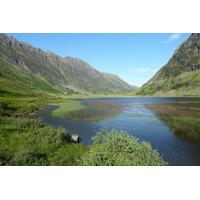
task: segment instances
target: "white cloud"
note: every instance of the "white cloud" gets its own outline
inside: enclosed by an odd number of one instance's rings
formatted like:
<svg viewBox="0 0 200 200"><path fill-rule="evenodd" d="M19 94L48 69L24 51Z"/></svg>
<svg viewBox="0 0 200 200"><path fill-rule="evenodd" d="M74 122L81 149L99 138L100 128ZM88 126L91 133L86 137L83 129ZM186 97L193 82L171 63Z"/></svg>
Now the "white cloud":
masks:
<svg viewBox="0 0 200 200"><path fill-rule="evenodd" d="M129 72L138 72L142 73L151 72L157 72L158 70L158 69L144 68L139 68L135 69L129 69Z"/></svg>
<svg viewBox="0 0 200 200"><path fill-rule="evenodd" d="M136 72L137 71L138 72L142 72L143 73L147 72L151 70L150 68L137 68Z"/></svg>
<svg viewBox="0 0 200 200"><path fill-rule="evenodd" d="M169 39L161 41L161 43L167 43L173 41L173 40L177 40L181 35L182 34L172 34L169 38Z"/></svg>

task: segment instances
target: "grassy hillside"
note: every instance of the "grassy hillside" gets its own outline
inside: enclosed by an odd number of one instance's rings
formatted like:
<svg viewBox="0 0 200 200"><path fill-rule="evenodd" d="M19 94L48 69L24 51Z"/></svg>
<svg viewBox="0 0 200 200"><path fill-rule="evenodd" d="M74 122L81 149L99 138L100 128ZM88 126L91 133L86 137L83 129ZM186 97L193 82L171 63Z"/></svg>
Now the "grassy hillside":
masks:
<svg viewBox="0 0 200 200"><path fill-rule="evenodd" d="M17 84L21 84L29 89L33 88L33 94L35 91L56 94L66 93L67 94L79 93L88 94L122 94L132 91L131 86L116 76L111 74L109 76L96 70L83 60L76 58L68 57L70 56L64 58L51 52L45 52L26 43L17 41L14 37L8 36L4 34L0 34L0 63L1 61L0 69L1 73L4 78L17 83Z"/></svg>
<svg viewBox="0 0 200 200"><path fill-rule="evenodd" d="M189 38L178 47L171 58L166 65L161 68L155 75L152 79L151 79L139 89L132 94L140 95L171 96L200 96L200 34L196 33L197 34L192 34Z"/></svg>
<svg viewBox="0 0 200 200"><path fill-rule="evenodd" d="M4 61L0 59L0 90L1 94L6 96L8 95L12 95L12 93L16 95L29 96L42 96L49 93L50 94L61 94L62 92L53 87L46 81L37 76L20 66Z"/></svg>
<svg viewBox="0 0 200 200"><path fill-rule="evenodd" d="M55 67L59 68L64 78L65 79L66 87L71 88L76 91L80 91L81 93L92 94L117 94L130 92L132 90L131 86L122 80L117 76L112 74L104 73L98 71L90 66L89 64L82 60L77 58L71 57L67 57L63 58L51 52L46 52L47 57L50 63Z"/></svg>
<svg viewBox="0 0 200 200"><path fill-rule="evenodd" d="M138 95L146 95L165 96L200 96L200 69L197 70L189 72L185 72L176 77L173 77L165 78L159 81L153 82L148 84L144 84L140 90L135 93Z"/></svg>

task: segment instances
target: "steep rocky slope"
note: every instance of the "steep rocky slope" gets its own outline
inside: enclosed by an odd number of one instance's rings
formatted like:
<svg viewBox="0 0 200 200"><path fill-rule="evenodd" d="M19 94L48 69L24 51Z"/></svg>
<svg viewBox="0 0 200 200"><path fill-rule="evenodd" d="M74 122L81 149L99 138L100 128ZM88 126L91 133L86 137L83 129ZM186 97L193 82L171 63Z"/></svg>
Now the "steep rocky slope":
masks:
<svg viewBox="0 0 200 200"><path fill-rule="evenodd" d="M100 72L93 68L87 63L77 58L67 57L63 58L51 52L45 52L38 48L36 48L24 42L19 42L14 37L8 36L4 34L0 34L0 61L1 65L0 70L0 78L8 79L9 81L13 81L24 86L32 87L34 90L42 92L42 91L50 93L63 93L61 92L70 93L76 92L81 93L86 93L103 94L107 93L111 94L120 93L126 93L132 90L131 86L125 82L115 75ZM47 89L41 86L46 85ZM24 80L26 76L26 84ZM37 87L33 86L37 84Z"/></svg>
<svg viewBox="0 0 200 200"><path fill-rule="evenodd" d="M158 95L181 96L185 96L200 95L200 34L198 33L193 34L176 49L172 57L165 66L164 66L157 72L153 78L152 78L138 90L137 90L136 94L141 95L153 95L157 96Z"/></svg>

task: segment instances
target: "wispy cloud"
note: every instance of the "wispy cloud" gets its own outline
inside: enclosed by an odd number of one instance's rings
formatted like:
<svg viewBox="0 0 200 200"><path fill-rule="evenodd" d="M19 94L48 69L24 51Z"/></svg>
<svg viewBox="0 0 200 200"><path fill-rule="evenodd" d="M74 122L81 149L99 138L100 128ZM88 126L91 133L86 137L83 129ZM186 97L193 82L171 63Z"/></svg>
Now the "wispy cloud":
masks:
<svg viewBox="0 0 200 200"><path fill-rule="evenodd" d="M161 41L161 43L166 43L170 42L174 40L176 40L182 35L180 34L173 34L166 40Z"/></svg>
<svg viewBox="0 0 200 200"><path fill-rule="evenodd" d="M138 72L142 73L151 72L157 72L158 70L158 69L144 68L139 68L135 69L129 69L129 72Z"/></svg>

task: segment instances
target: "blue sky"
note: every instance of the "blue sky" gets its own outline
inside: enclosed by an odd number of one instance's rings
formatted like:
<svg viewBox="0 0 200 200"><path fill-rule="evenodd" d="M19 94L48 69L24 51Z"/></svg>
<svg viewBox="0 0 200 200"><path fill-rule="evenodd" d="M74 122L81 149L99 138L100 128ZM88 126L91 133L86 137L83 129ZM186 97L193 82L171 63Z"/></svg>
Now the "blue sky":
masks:
<svg viewBox="0 0 200 200"><path fill-rule="evenodd" d="M45 51L51 51L63 57L68 56L76 57L88 62L91 66L100 71L116 74L125 81L132 85L142 86L145 83L162 67L166 64L177 47L180 44L192 34L188 33L118 33L7 33L7 35L11 35L18 40L26 42Z"/></svg>

